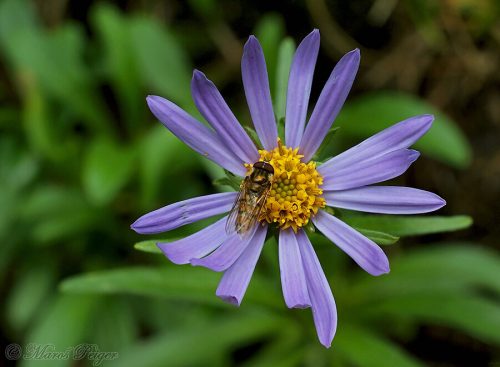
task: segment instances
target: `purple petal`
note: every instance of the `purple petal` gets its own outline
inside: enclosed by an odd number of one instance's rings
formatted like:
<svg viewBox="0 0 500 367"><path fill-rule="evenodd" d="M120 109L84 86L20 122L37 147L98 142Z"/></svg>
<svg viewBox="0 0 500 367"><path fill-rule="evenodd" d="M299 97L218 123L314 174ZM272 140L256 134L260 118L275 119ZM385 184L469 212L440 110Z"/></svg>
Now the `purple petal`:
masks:
<svg viewBox="0 0 500 367"><path fill-rule="evenodd" d="M292 62L288 84L286 111L285 138L286 145L294 148L299 146L303 134L307 113L310 94L315 66L319 49L320 39L319 31L316 29L305 38L298 47Z"/></svg>
<svg viewBox="0 0 500 367"><path fill-rule="evenodd" d="M431 212L443 207L446 203L442 198L435 194L430 192L413 188L392 186L369 186L348 190L329 192L324 192L324 197L328 206L336 207L373 213L396 214L414 214Z"/></svg>
<svg viewBox="0 0 500 367"><path fill-rule="evenodd" d="M288 308L306 308L310 306L310 302L304 270L296 235L290 228L286 230L280 230L279 235L279 260L282 288L285 301Z"/></svg>
<svg viewBox="0 0 500 367"><path fill-rule="evenodd" d="M357 48L342 57L333 70L321 93L307 125L303 136L301 140L299 152L304 155L304 161L309 161L321 144L336 117L343 105L351 88L360 63L360 53Z"/></svg>
<svg viewBox="0 0 500 367"><path fill-rule="evenodd" d="M431 115L422 115L407 119L383 130L344 152L332 158L320 166L318 170L320 173L334 167L337 169L346 168L359 161L365 160L369 158L373 158L398 150L410 147L413 144L423 135L428 131L432 124L434 117Z"/></svg>
<svg viewBox="0 0 500 367"><path fill-rule="evenodd" d="M272 105L268 77L265 60L262 49L258 41L254 36L250 36L244 47L241 66L243 83L248 105L254 126L264 149L271 150L277 146L277 140L278 136L276 123Z"/></svg>
<svg viewBox="0 0 500 367"><path fill-rule="evenodd" d="M240 176L245 176L246 172L243 162L230 152L224 145L215 133L173 103L159 96L148 96L147 101L149 108L156 117L165 126L176 136L192 149L233 173Z"/></svg>
<svg viewBox="0 0 500 367"><path fill-rule="evenodd" d="M337 325L337 316L336 305L330 288L319 261L311 244L306 234L300 229L297 234L298 245L300 252L305 273L314 321L318 337L322 345L329 348L335 334Z"/></svg>
<svg viewBox="0 0 500 367"><path fill-rule="evenodd" d="M152 234L164 232L177 228L184 225L227 212L231 209L237 196L237 192L228 192L197 197L172 204L156 210L145 215L136 220L130 227L138 233L145 234Z"/></svg>
<svg viewBox="0 0 500 367"><path fill-rule="evenodd" d="M239 306L241 303L249 283L264 243L267 231L267 225L263 226L259 226L249 244L241 255L224 274L216 291L216 295L223 300L229 303Z"/></svg>
<svg viewBox="0 0 500 367"><path fill-rule="evenodd" d="M227 216L218 221L191 235L180 240L168 243L158 243L157 245L169 260L176 264L187 264L193 259L205 256L216 248L226 239L225 224L227 220Z"/></svg>
<svg viewBox="0 0 500 367"><path fill-rule="evenodd" d="M350 166L336 170L334 166L327 170L321 170L324 175L322 189L326 191L331 190L344 190L373 184L391 179L404 173L408 168L420 155L417 151L405 149L391 152L384 155L354 163Z"/></svg>
<svg viewBox="0 0 500 367"><path fill-rule="evenodd" d="M206 257L199 259L193 259L190 263L194 266L202 266L218 272L227 270L240 256L247 247L250 242L252 241L255 234L250 234L242 239L239 234L235 233L226 238L220 247Z"/></svg>
<svg viewBox="0 0 500 367"><path fill-rule="evenodd" d="M313 220L316 227L328 238L352 258L359 266L372 275L380 275L389 272L389 264L386 255L378 245L335 217L320 210Z"/></svg>
<svg viewBox="0 0 500 367"><path fill-rule="evenodd" d="M205 118L214 129L226 147L243 161L252 163L258 160L259 156L257 149L232 112L215 86L202 72L195 69L191 85L193 98L198 109Z"/></svg>

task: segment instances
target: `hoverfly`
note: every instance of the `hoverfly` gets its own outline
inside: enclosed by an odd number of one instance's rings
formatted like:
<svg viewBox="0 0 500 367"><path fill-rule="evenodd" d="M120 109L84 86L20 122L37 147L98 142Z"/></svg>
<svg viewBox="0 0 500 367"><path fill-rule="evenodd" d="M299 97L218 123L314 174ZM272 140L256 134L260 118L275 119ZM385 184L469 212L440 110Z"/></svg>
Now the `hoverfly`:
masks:
<svg viewBox="0 0 500 367"><path fill-rule="evenodd" d="M274 173L274 169L272 165L264 161L258 161L253 165L252 172L243 181L240 186L240 190L233 206L229 214L226 226L226 232L229 234L236 232L242 237L248 235L254 227L265 204L272 185L272 181Z"/></svg>

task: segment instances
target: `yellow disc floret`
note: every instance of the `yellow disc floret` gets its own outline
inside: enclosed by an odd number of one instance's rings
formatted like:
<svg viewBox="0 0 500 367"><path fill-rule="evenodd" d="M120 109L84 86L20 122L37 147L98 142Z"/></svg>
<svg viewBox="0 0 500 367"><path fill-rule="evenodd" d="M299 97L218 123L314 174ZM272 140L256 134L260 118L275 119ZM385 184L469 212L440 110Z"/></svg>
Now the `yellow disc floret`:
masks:
<svg viewBox="0 0 500 367"><path fill-rule="evenodd" d="M321 196L323 192L320 188L323 182L323 177L316 171L316 162L303 163L301 159L303 155L298 154L298 148L293 149L283 145L278 138L278 146L271 151L259 150L260 157L260 161L265 161L271 164L274 169L274 176L272 181L272 185L263 208L260 215L259 220L278 224L281 229L286 229L291 227L295 232L300 228L308 224L310 217L315 215L319 208L325 207L326 203Z"/></svg>

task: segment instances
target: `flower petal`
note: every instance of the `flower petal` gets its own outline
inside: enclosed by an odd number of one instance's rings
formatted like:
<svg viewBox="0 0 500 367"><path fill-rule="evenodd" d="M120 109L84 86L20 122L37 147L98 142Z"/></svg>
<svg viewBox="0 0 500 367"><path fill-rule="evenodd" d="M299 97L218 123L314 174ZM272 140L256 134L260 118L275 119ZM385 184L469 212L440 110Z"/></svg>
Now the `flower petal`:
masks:
<svg viewBox="0 0 500 367"><path fill-rule="evenodd" d="M407 149L400 150L391 152L384 155L354 163L350 166L337 170L332 166L325 174L325 169L320 173L324 174L322 189L326 191L331 190L344 190L373 184L391 179L404 173L408 168L419 156L419 152Z"/></svg>
<svg viewBox="0 0 500 367"><path fill-rule="evenodd" d="M239 306L244 296L263 246L267 231L267 225L263 226L259 226L249 244L241 255L224 274L220 282L216 291L216 295L223 300L229 303Z"/></svg>
<svg viewBox="0 0 500 367"><path fill-rule="evenodd" d="M322 269L321 265L307 236L302 230L298 230L297 237L298 244L306 277L309 295L312 307L312 311L318 337L322 345L329 348L335 334L337 325L337 314L336 305L330 287Z"/></svg>
<svg viewBox="0 0 500 367"><path fill-rule="evenodd" d="M278 138L277 127L273 110L270 92L268 76L263 51L258 41L254 36L250 36L244 48L241 65L243 83L248 105L254 126L264 149L269 151L276 147Z"/></svg>
<svg viewBox="0 0 500 367"><path fill-rule="evenodd" d="M246 172L243 162L230 152L224 145L215 133L173 103L159 96L147 96L147 102L149 107L152 112L170 131L191 148L234 174L241 176L245 176Z"/></svg>
<svg viewBox="0 0 500 367"><path fill-rule="evenodd" d="M317 214L313 219L313 222L320 231L353 259L359 266L372 275L379 275L389 272L389 263L387 257L380 247L370 240L337 218L321 210Z"/></svg>
<svg viewBox="0 0 500 367"><path fill-rule="evenodd" d="M359 161L374 158L398 150L410 147L414 143L430 129L434 117L431 115L420 115L405 120L383 130L344 152L332 158L317 168L320 173L333 168L339 169L348 167Z"/></svg>
<svg viewBox="0 0 500 367"><path fill-rule="evenodd" d="M357 48L342 57L333 70L321 93L309 120L301 140L299 152L304 155L304 162L309 161L318 149L343 105L352 86L360 61L360 53Z"/></svg>
<svg viewBox="0 0 500 367"><path fill-rule="evenodd" d="M217 272L224 271L230 267L237 260L253 239L255 233L251 233L243 238L237 232L224 239L226 240L213 252L207 256L200 259L192 259L190 263L194 266L202 266Z"/></svg>
<svg viewBox="0 0 500 367"><path fill-rule="evenodd" d="M244 162L254 162L258 160L259 156L257 149L232 112L215 86L201 71L195 70L193 76L191 85L193 98L198 109L205 118L214 129L227 148L236 155Z"/></svg>
<svg viewBox="0 0 500 367"><path fill-rule="evenodd" d="M347 209L374 213L395 214L414 214L431 212L443 207L446 203L442 198L435 194L430 192L413 188L393 186L367 186L348 190L329 192L324 193L327 205Z"/></svg>
<svg viewBox="0 0 500 367"><path fill-rule="evenodd" d="M169 205L144 215L135 221L130 227L138 233L145 234L152 234L166 232L184 225L227 212L231 209L237 196L237 192L227 192L202 196L186 200Z"/></svg>
<svg viewBox="0 0 500 367"><path fill-rule="evenodd" d="M167 243L157 243L157 245L169 260L176 264L187 264L193 259L205 256L216 248L226 239L227 235L225 231L225 224L227 220L227 216L195 233L189 236L179 240Z"/></svg>
<svg viewBox="0 0 500 367"><path fill-rule="evenodd" d="M310 302L304 270L296 235L291 229L279 230L279 259L282 288L285 301L288 308L306 308L310 306Z"/></svg>
<svg viewBox="0 0 500 367"><path fill-rule="evenodd" d="M286 107L285 139L287 147L295 148L299 146L304 130L313 76L320 44L320 37L319 32L316 28L305 38L298 47L292 62L288 84Z"/></svg>

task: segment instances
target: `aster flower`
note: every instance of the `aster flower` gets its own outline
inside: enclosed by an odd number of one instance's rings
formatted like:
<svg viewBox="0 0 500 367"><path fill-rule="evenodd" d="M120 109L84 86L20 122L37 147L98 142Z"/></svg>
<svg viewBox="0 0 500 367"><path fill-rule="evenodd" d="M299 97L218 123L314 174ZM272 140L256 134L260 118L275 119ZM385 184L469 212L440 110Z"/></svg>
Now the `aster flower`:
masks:
<svg viewBox="0 0 500 367"><path fill-rule="evenodd" d="M244 89L254 127L263 149L257 148L240 124L213 83L200 71L194 71L191 87L196 106L211 127L205 126L173 103L158 96L149 96L146 101L154 115L174 134L194 150L242 179L250 173L255 162L262 161L270 163L274 170L272 185L251 235L245 237L226 231L227 216L188 237L169 243L158 243L159 247L169 260L175 263L201 266L224 273L215 294L225 301L237 305L241 303L264 244L268 228L275 227L279 230L279 260L282 288L285 302L288 308L311 308L319 340L326 347L330 346L336 330L337 320L336 305L327 280L304 227L312 222L316 228L351 257L359 266L372 275L389 273L389 262L381 247L327 211L326 206L374 213L397 214L413 214L434 211L445 205L445 201L433 193L406 187L372 185L401 175L419 156L418 151L407 149L431 127L433 116L427 115L412 117L384 130L346 151L318 165L311 160L331 127L349 92L359 65L360 52L356 49L343 56L332 71L306 124L307 113L313 75L319 48L319 30L314 30L298 46L291 66L287 93L284 144L280 141L272 105L264 55L258 40L252 35L245 45L241 64ZM172 204L142 216L131 226L137 233L147 234L165 232L194 222L230 211L237 196L236 191L202 196Z"/></svg>

